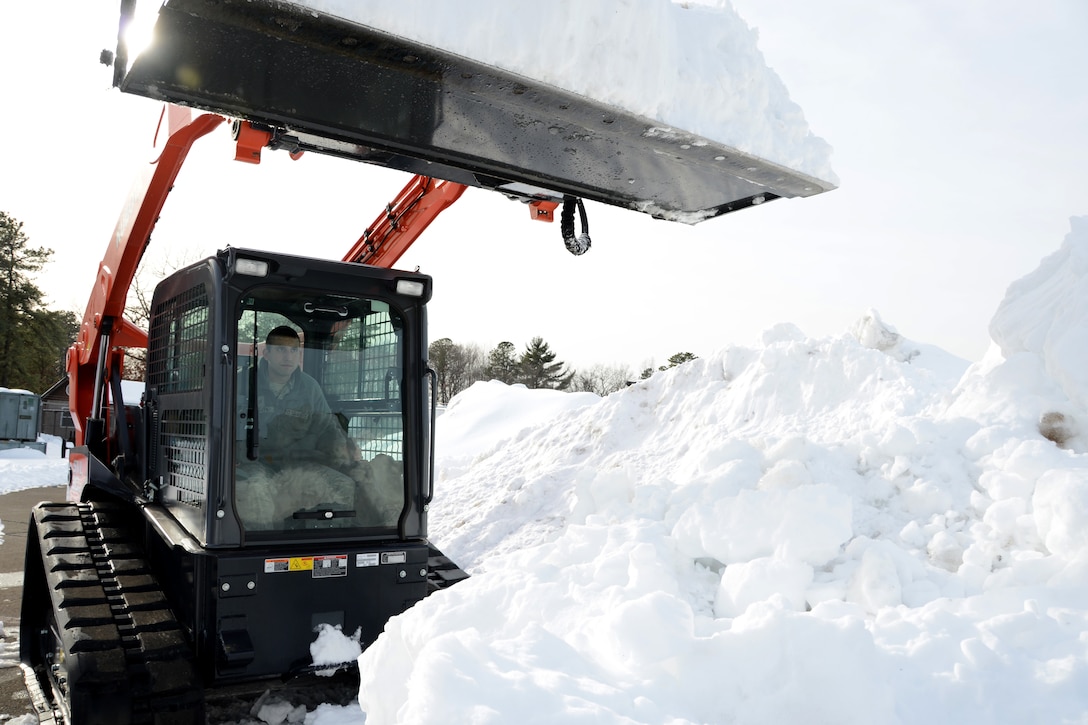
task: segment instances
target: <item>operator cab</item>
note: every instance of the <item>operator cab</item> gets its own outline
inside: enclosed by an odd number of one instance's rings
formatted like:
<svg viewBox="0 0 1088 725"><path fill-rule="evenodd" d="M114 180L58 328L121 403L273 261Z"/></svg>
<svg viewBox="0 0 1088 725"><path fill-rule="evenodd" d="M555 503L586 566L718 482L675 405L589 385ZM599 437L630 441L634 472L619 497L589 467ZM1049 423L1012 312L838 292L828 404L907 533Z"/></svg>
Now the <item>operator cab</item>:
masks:
<svg viewBox="0 0 1088 725"><path fill-rule="evenodd" d="M149 492L205 548L286 541L422 539L426 533L425 509L430 496L431 403L427 396L425 305L430 293L429 277L379 268L229 248L168 278L157 287L150 328L147 403L150 409Z"/></svg>
<svg viewBox="0 0 1088 725"><path fill-rule="evenodd" d="M387 301L268 285L254 288L238 306L234 456L237 508L248 536L281 531L355 528L395 530L404 502L402 371L404 367L403 316ZM268 337L277 331L286 331L279 337Z"/></svg>

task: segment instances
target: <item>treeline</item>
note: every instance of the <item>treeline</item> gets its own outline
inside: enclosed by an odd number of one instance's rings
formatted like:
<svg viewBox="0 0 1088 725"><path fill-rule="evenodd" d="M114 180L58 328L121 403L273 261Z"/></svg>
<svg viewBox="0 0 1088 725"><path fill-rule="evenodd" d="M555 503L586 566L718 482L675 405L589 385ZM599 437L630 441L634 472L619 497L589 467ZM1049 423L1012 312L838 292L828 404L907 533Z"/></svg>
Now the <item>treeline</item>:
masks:
<svg viewBox="0 0 1088 725"><path fill-rule="evenodd" d="M41 394L64 376L65 352L76 338L80 322L72 311L46 310L41 292L30 276L40 272L54 252L44 247L31 247L23 229L23 224L4 212L0 212L0 387L29 390Z"/></svg>
<svg viewBox="0 0 1088 725"><path fill-rule="evenodd" d="M563 362L556 359L557 355L540 336L533 338L520 353L512 342L503 341L486 353L478 344L459 344L445 337L431 343L428 350L430 364L437 374L439 401L444 404L476 382L494 380L509 384L522 384L531 389L543 388L576 392L590 392L603 396L617 391L635 382L631 369L625 366L597 364L582 370L571 369ZM697 357L691 353L682 351L669 358L669 364L661 366L656 370L665 370ZM645 368L637 378L646 379L655 372L655 368Z"/></svg>
<svg viewBox="0 0 1088 725"><path fill-rule="evenodd" d="M51 260L53 250L30 246L22 223L0 211L0 387L24 389L41 394L64 376L65 354L78 335L79 320L74 312L45 309L42 292L31 279ZM576 370L567 366L541 337L534 337L520 352L512 342L503 341L488 352L477 344L459 344L446 337L435 341L428 348L430 364L437 372L439 398L444 404L477 381L498 380L508 384L522 384L529 388L545 388L575 392L591 392L604 396L621 389L638 379L648 378L656 370L648 367L637 376L626 366L599 364ZM147 322L151 285L137 279L126 312L138 324ZM139 380L144 373L142 351L128 350L125 377ZM671 356L667 364L656 369L664 370L695 358L693 354L685 352ZM160 270L159 276L165 276L167 270Z"/></svg>

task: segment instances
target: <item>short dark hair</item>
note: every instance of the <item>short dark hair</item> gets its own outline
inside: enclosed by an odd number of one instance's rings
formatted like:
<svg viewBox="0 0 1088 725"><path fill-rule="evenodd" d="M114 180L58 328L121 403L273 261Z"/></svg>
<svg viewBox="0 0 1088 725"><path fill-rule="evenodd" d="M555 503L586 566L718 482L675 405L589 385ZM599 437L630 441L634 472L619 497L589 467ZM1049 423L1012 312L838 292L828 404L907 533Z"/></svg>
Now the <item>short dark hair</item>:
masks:
<svg viewBox="0 0 1088 725"><path fill-rule="evenodd" d="M298 333L291 327L285 325L279 326L270 331L266 337L266 344L272 344L271 341L274 338L281 338L292 339L297 342L300 342Z"/></svg>

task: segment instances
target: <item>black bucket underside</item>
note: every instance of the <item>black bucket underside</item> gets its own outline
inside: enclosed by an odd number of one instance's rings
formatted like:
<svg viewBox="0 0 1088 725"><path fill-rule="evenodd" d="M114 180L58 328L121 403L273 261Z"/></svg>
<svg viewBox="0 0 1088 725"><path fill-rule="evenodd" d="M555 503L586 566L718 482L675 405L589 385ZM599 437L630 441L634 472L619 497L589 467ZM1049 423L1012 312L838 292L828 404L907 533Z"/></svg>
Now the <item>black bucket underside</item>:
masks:
<svg viewBox="0 0 1088 725"><path fill-rule="evenodd" d="M152 45L118 73L118 84L123 91L266 124L280 130L300 147L470 185L530 195L537 189L603 202L690 224L779 197L809 196L834 188L831 184L619 109L524 77L364 26L273 0L173 0L161 8Z"/></svg>

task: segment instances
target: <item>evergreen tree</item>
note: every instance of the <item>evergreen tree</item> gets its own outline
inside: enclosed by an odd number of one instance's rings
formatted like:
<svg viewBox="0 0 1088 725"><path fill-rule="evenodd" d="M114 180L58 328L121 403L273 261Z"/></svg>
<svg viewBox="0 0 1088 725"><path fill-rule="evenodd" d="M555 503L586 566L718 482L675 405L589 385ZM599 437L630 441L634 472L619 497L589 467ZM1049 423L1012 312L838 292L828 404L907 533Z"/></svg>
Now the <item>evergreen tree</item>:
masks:
<svg viewBox="0 0 1088 725"><path fill-rule="evenodd" d="M22 230L23 224L4 212L0 212L0 386L42 390L40 356L42 344L47 349L54 347L54 335L60 335L65 321L41 310L43 294L29 276L40 271L52 255L52 250L42 247L30 247L28 238ZM56 360L63 360L63 348L67 346L63 344ZM57 366L50 364L52 370Z"/></svg>
<svg viewBox="0 0 1088 725"><path fill-rule="evenodd" d="M502 341L488 353L487 363L484 369L485 376L489 379L498 380L507 384L518 382L519 375L517 358L515 356L515 347L512 342Z"/></svg>
<svg viewBox="0 0 1088 725"><path fill-rule="evenodd" d="M18 386L41 394L65 375L65 355L78 333L79 321L72 311L37 310L28 318L25 332L17 336L18 353L17 359L22 375Z"/></svg>
<svg viewBox="0 0 1088 725"><path fill-rule="evenodd" d="M565 371L565 363L555 361L556 354L540 336L533 338L522 354L518 362L519 381L531 389L546 388L564 390L570 386L574 373Z"/></svg>
<svg viewBox="0 0 1088 725"><path fill-rule="evenodd" d="M668 358L668 364L659 366L656 371L651 367L645 368L640 375L640 380L644 380L649 378L657 371L664 371L680 365L689 361L697 359L697 356L689 352L680 352L673 355Z"/></svg>
<svg viewBox="0 0 1088 725"><path fill-rule="evenodd" d="M668 366L660 366L659 370L666 370L696 359L698 358L693 353L687 352L681 352L673 355L668 358Z"/></svg>

